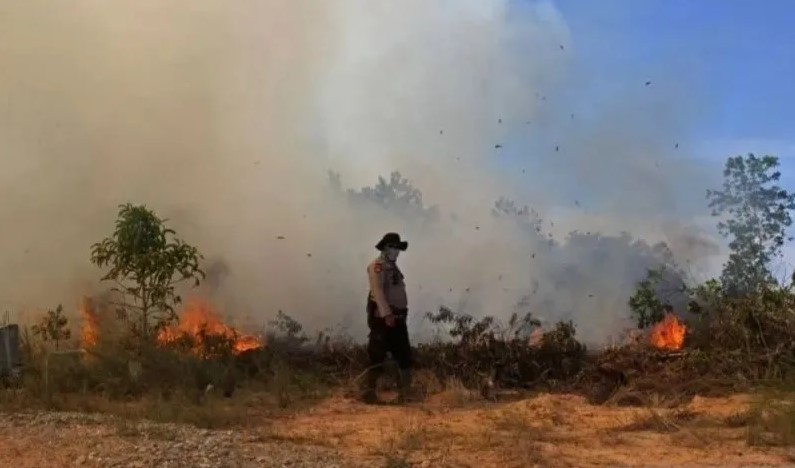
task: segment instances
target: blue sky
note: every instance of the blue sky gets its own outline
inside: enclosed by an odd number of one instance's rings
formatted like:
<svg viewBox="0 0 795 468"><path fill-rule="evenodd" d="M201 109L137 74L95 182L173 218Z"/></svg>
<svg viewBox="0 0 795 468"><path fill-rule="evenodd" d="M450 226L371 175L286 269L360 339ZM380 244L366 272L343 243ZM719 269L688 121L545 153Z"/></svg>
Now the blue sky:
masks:
<svg viewBox="0 0 795 468"><path fill-rule="evenodd" d="M697 124L696 130L704 142L736 142L739 149L747 145L750 151L755 144L788 152L781 155L789 181L795 181L795 150L791 142L795 139L795 29L791 23L795 17L795 2L788 0L751 1L747 0L557 0L556 4L570 28L580 56L610 60L612 73L633 75L646 69L652 71L660 64L682 65L681 73L706 85L709 110ZM724 159L721 155L704 153L703 157Z"/></svg>
<svg viewBox="0 0 795 468"><path fill-rule="evenodd" d="M702 180L703 187L695 187L681 200L701 198L706 187L719 182L721 166L727 157L748 152L775 154L781 158L785 186L795 188L795 137L791 132L795 125L795 30L790 23L795 16L795 1L775 0L760 2L728 0L550 0L569 30L573 69L560 91L546 102L559 109L552 110L545 127L523 128L524 140L503 152L522 162L525 154L549 153L560 141L563 150L566 146L565 139L595 130L605 131L603 121L628 111L641 120L652 121L648 113L662 110L672 114L664 117L666 140L662 143L671 153L654 157L695 159L714 168L705 168L705 177L714 174L714 180ZM571 166L575 160L561 153L542 156L532 170L545 170L558 164ZM519 17L526 11L521 7L537 0L514 0L513 14ZM653 139L646 143L636 136L634 143L645 149L660 142ZM635 108L617 109L615 104L624 102ZM569 181L571 174L560 172L556 176ZM670 107L661 106L659 100L671 101ZM640 124L630 132L636 133L645 128ZM644 88L645 81L652 81L652 86ZM594 189L590 195L604 195ZM569 122L569 113L577 115ZM586 183L580 190L587 191Z"/></svg>
<svg viewBox="0 0 795 468"><path fill-rule="evenodd" d="M683 118L682 145L677 156L690 158L703 165L715 178L680 198L676 210L685 216L688 210L683 204L696 204L695 200L703 200L703 192L718 183L723 163L727 157L750 152L780 156L782 172L782 186L791 191L795 190L795 46L795 0L551 0L570 32L571 45L575 50L576 73L587 76L574 85L590 89L571 92L569 103L579 113L586 114L589 106L600 106L600 97L634 92L631 87L649 80L656 86L667 84L689 90L684 93L674 91L671 96L697 97L697 101ZM786 263L795 267L795 247L790 243L786 249ZM515 15L522 15L522 8L535 0L514 0ZM538 151L532 140L519 151ZM547 147L552 143L537 134L532 137ZM572 184L555 181L566 191L572 191ZM706 200L703 206L693 208L693 212L706 209ZM575 185L575 189L588 190L587 185ZM539 164L555 164L547 159Z"/></svg>

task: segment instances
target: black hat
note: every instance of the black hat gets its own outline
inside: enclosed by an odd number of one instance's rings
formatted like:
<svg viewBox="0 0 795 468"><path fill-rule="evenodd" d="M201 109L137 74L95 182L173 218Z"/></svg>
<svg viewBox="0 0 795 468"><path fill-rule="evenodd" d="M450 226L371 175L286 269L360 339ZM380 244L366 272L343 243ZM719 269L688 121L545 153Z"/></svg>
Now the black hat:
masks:
<svg viewBox="0 0 795 468"><path fill-rule="evenodd" d="M407 250L408 242L404 241L401 241L400 235L396 233L386 233L383 237L375 246L377 250L383 250L387 247L394 247L399 249L403 251Z"/></svg>

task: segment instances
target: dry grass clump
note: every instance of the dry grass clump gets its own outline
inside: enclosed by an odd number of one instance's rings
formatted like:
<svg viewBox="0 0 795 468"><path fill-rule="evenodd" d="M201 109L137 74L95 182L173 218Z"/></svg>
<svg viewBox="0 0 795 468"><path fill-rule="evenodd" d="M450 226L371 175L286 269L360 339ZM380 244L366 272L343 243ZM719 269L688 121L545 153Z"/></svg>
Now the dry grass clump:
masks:
<svg viewBox="0 0 795 468"><path fill-rule="evenodd" d="M770 390L758 393L750 409L744 412L733 416L726 421L727 425L746 427L748 444L754 446L790 446L795 445L795 393L790 389L785 390Z"/></svg>
<svg viewBox="0 0 795 468"><path fill-rule="evenodd" d="M231 343L220 340L202 340L213 347L213 353L195 352L194 344L186 345L184 340L166 345L132 346L109 333L88 350L78 349L57 352L25 334L22 346L24 367L21 380L9 387L0 389L0 410L41 409L109 413L133 419L147 419L162 422L180 422L208 428L234 426L244 422L255 394L258 407L275 409L296 408L326 397L331 379L315 370L304 370L285 361L285 350L272 347L236 354L232 352Z"/></svg>

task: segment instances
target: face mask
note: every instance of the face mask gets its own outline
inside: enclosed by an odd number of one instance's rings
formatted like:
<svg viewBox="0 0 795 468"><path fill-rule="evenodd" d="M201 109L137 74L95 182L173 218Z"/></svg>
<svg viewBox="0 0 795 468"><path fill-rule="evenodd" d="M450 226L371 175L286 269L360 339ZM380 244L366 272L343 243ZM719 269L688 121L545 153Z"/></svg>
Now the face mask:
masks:
<svg viewBox="0 0 795 468"><path fill-rule="evenodd" d="M385 251L385 255L387 259L393 262L397 260L398 257L400 252L399 249L393 248L387 248Z"/></svg>

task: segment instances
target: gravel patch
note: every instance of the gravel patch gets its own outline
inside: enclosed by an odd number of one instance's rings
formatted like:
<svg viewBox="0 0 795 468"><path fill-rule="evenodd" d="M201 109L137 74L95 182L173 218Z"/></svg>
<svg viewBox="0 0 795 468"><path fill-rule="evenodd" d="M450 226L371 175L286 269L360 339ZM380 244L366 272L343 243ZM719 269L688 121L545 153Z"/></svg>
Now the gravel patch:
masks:
<svg viewBox="0 0 795 468"><path fill-rule="evenodd" d="M106 415L75 413L40 412L0 414L0 466L29 467L107 467L220 468L289 467L336 468L360 466L346 461L336 452L328 448L267 439L253 429L223 430L207 430L184 425L125 420Z"/></svg>

